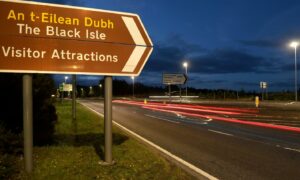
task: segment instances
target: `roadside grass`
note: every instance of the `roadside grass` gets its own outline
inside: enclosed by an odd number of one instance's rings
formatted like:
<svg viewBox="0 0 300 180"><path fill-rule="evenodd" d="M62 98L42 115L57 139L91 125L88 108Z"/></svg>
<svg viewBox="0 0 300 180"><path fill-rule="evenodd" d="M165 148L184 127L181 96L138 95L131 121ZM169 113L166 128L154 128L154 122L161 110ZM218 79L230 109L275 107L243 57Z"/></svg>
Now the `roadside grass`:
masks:
<svg viewBox="0 0 300 180"><path fill-rule="evenodd" d="M77 119L74 123L71 118L71 103L66 101L62 104L57 102L56 106L58 117L58 121L56 125L55 140L55 144L47 146L34 147L34 172L30 175L25 173L22 166L23 160L18 161L18 167L21 167L21 172L14 177L14 179L103 179L190 179L194 178L184 171L150 150L144 145L128 136L117 128L113 128L113 157L117 164L110 166L103 166L98 163L104 158L103 146L104 142L103 129L103 119L80 104L77 105Z"/></svg>

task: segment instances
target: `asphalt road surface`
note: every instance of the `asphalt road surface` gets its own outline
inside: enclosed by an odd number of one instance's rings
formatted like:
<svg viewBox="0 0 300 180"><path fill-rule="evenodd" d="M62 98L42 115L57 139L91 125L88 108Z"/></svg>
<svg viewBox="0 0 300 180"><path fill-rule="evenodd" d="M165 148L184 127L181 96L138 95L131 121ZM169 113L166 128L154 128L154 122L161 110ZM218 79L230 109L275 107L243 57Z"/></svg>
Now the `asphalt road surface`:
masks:
<svg viewBox="0 0 300 180"><path fill-rule="evenodd" d="M207 106L200 106L195 108L192 106L174 106L166 107L162 104L144 105L140 103L121 101L116 101L113 105L113 120L150 141L210 174L220 179L300 179L300 132L291 130L284 130L239 123L225 121L228 119L237 119L244 118L249 120L252 115L254 119L258 117L255 110L246 108L236 109ZM99 100L80 100L80 103L98 112L103 113L103 103ZM269 116L270 120L273 117Z"/></svg>

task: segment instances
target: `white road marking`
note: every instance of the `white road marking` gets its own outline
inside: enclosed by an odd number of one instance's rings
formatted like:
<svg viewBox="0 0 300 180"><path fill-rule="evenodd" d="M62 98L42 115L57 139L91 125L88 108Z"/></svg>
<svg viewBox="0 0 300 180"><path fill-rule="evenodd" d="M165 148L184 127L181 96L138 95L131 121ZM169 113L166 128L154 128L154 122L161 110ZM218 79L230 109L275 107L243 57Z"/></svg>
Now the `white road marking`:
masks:
<svg viewBox="0 0 300 180"><path fill-rule="evenodd" d="M206 172L190 163L184 160L168 151L150 141L146 139L132 131L123 126L118 123L114 121L113 122L114 124L128 133L132 135L150 145L158 150L163 153L172 158L178 162L189 168L200 175L201 175L211 180L216 180L219 179L215 177ZM102 117L104 117L104 115L98 112L84 104L81 104L97 114Z"/></svg>
<svg viewBox="0 0 300 180"><path fill-rule="evenodd" d="M146 114L144 114L145 116L158 119L165 121L167 121L173 123L177 123L177 124L181 122L169 120L164 118L159 117Z"/></svg>
<svg viewBox="0 0 300 180"><path fill-rule="evenodd" d="M300 153L300 149L296 149L285 147L281 147L287 150L294 151ZM280 145L276 145L276 147L280 148L281 146Z"/></svg>
<svg viewBox="0 0 300 180"><path fill-rule="evenodd" d="M234 135L226 133L220 131L216 131L214 130L208 129L208 131L220 134L230 136L234 136Z"/></svg>
<svg viewBox="0 0 300 180"><path fill-rule="evenodd" d="M183 118L185 117L180 114L176 113L177 117Z"/></svg>
<svg viewBox="0 0 300 180"><path fill-rule="evenodd" d="M290 102L283 105L287 106L285 105L291 105L295 103L296 102Z"/></svg>
<svg viewBox="0 0 300 180"><path fill-rule="evenodd" d="M284 149L294 151L300 153L300 150L299 149L295 149L286 147L284 147Z"/></svg>

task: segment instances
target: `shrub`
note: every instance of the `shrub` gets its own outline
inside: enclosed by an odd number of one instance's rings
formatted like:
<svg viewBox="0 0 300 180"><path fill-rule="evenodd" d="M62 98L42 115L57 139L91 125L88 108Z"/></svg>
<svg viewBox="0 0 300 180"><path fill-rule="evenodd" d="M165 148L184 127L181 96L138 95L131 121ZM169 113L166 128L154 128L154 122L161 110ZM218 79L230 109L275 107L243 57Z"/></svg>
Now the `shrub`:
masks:
<svg viewBox="0 0 300 180"><path fill-rule="evenodd" d="M41 75L33 75L33 128L34 144L39 145L48 144L52 142L52 138L54 131L54 124L57 119L55 107L52 104L51 99L51 95L55 92L54 83L52 79L47 75ZM22 74L5 74L1 73L0 76L0 84L3 84L0 89L0 99L3 101L0 104L0 122L4 125L7 130L13 134L18 134L22 133L23 129L23 114L22 91Z"/></svg>

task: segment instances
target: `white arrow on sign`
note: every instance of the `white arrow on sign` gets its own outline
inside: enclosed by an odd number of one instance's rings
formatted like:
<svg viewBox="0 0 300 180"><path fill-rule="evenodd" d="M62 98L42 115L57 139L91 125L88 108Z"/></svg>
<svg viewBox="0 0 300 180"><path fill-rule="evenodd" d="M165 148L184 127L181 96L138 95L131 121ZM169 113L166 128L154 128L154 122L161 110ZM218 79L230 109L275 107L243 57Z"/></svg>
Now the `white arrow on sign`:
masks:
<svg viewBox="0 0 300 180"><path fill-rule="evenodd" d="M141 59L145 51L147 46L133 18L131 17L127 17L123 16L122 18L125 24L128 29L131 36L137 46L136 46L128 60L123 69L122 72L133 72L135 69L138 63ZM152 49L148 54L147 56L149 57L152 51ZM152 47L152 43L150 38L148 37L149 40Z"/></svg>

